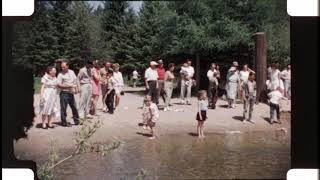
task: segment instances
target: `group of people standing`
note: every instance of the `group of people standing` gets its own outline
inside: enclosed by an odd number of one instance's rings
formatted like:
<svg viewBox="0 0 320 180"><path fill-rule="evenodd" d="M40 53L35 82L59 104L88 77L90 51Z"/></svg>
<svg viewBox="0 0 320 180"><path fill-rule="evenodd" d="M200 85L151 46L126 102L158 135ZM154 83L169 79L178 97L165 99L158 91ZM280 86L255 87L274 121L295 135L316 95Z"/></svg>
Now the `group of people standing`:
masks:
<svg viewBox="0 0 320 180"><path fill-rule="evenodd" d="M107 112L113 114L115 110L119 105L124 85L123 77L118 63L105 62L101 68L98 60L88 60L76 76L74 71L70 69L67 62L62 62L60 66L61 70L56 78L57 71L55 67L51 66L47 68L47 72L41 79L42 86L40 96L40 113L42 116L42 128L53 128L52 119L56 115L60 113L62 126L71 126L66 122L68 104L71 109L75 126L80 123L79 119L93 118L97 113L97 104L100 94L102 95L103 112ZM159 118L159 99L162 98L164 102L164 111L170 111L172 93L174 88L174 80L177 79L174 74L175 64L169 63L167 69L164 68L164 63L162 59L150 62L150 66L145 70L144 77L147 95L144 99L143 108L143 129L151 128L152 138L155 138L154 128L156 123ZM235 60L227 72L225 89L228 104L228 108L235 108L236 99L240 99L243 104L243 122L248 122L255 123L252 119L253 106L256 102L256 92L257 86L255 80L255 72L249 68L246 63L240 72L238 69L238 64ZM270 122L274 123L274 114L277 113L277 122L280 123L280 116L279 103L281 99L290 99L291 93L291 68L289 64L281 73L276 64L272 64L267 70L268 74L268 79L266 83L268 93L270 109ZM209 85L207 90L201 90L198 95L198 102L196 118L198 122L197 129L199 138L204 137L203 130L203 126L204 122L207 118L207 112L208 108L215 109L218 98L218 88L221 82L221 75L219 66L213 62L207 72ZM187 59L179 71L181 83L180 96L180 103L183 104L191 105L191 91L196 82L193 78L195 71L192 65L191 59ZM60 112L56 106L57 94L59 94L60 100ZM79 94L80 97L78 109L74 94ZM135 83L139 76L138 72L133 72Z"/></svg>
<svg viewBox="0 0 320 180"><path fill-rule="evenodd" d="M67 62L61 62L60 68L61 70L56 78L57 72L55 66L49 66L45 74L41 79L40 106L40 113L42 116L42 128L46 129L55 127L52 124L52 118L60 114L62 126L70 126L67 122L66 118L67 116L67 106L69 105L72 112L74 123L76 126L80 123L79 119L92 118L97 115L97 102L101 93L102 95L103 111L113 114L115 109L119 104L123 86L124 86L122 74L119 70L120 69L120 65L116 63L112 65L107 61L101 69L98 59L93 61L89 60L85 64L83 68L80 69L77 76L74 71L70 69ZM57 94L59 94L60 102L60 111L58 110L56 100L57 102ZM75 98L75 94L80 94L79 106L78 107ZM48 121L46 125L46 120Z"/></svg>
<svg viewBox="0 0 320 180"><path fill-rule="evenodd" d="M159 118L158 108L159 102L159 98L163 97L165 104L164 111L170 110L170 101L173 89L173 81L175 78L174 73L175 65L172 63L169 64L166 72L163 66L163 60L159 60L158 62L152 61L150 62L150 66L145 72L145 84L147 91L147 95L144 100L143 123L143 129L151 128L152 138L154 138L154 131L155 123ZM255 123L252 118L253 108L256 103L257 87L255 80L255 72L249 68L248 64L243 65L242 71L238 71L238 62L234 61L228 71L226 77L226 86L225 86L228 108L235 108L236 99L240 99L243 104L243 123L248 122ZM291 70L289 65L281 73L277 68L276 64L272 64L268 70L268 75L267 86L270 110L270 123L273 124L275 111L277 114L277 122L281 124L280 117L279 104L281 99L290 99L291 93ZM207 112L208 108L215 109L218 98L219 83L221 83L221 79L220 68L216 63L212 63L210 68L207 73L207 76L209 83L208 89L199 91L198 98L198 110L196 116L196 120L198 121L197 130L199 138L204 138L203 127L204 122L207 118ZM181 104L191 104L190 102L192 86L195 84L193 78L195 72L190 59L188 59L183 64L180 71L181 85L180 98Z"/></svg>
<svg viewBox="0 0 320 180"><path fill-rule="evenodd" d="M169 106L171 105L170 102L172 94L174 87L174 82L173 82L176 78L174 74L175 67L175 63L169 63L166 71L163 64L163 60L159 59L158 62L154 61L150 61L150 67L145 70L144 76L145 80L145 84L147 91L147 95L149 95L154 103L158 106L160 97L162 97L164 104L164 111L168 111L171 110ZM193 78L195 72L193 66L192 68L192 63L191 59L187 59L181 68L180 72L181 78L181 91L180 96L181 100L181 104L190 104L191 92L192 87L195 82Z"/></svg>

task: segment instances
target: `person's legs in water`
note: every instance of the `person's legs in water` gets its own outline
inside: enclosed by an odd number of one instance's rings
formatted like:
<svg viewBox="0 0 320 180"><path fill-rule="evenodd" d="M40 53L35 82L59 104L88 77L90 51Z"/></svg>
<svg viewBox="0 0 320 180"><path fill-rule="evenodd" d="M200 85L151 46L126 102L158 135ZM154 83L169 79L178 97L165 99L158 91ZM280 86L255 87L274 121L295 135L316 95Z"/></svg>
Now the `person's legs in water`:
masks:
<svg viewBox="0 0 320 180"><path fill-rule="evenodd" d="M200 131L201 133L201 137L204 138L204 136L205 138L203 129L204 127L204 121L201 121Z"/></svg>
<svg viewBox="0 0 320 180"><path fill-rule="evenodd" d="M150 139L155 139L156 135L155 134L155 123L153 122L149 122L149 126L151 131L151 137L148 138Z"/></svg>
<svg viewBox="0 0 320 180"><path fill-rule="evenodd" d="M201 138L201 133L200 129L201 125L201 121L198 120L197 129L198 138Z"/></svg>

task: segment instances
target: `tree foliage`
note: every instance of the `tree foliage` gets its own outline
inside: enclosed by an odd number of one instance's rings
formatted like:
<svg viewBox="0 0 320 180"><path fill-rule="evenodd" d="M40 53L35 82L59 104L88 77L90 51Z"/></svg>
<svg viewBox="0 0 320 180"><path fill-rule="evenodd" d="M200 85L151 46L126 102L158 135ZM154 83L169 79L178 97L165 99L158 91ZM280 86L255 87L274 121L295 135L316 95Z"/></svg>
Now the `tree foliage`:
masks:
<svg viewBox="0 0 320 180"><path fill-rule="evenodd" d="M220 59L227 63L233 59L241 61L252 61L253 57L254 43L252 37L254 33L263 31L267 33L268 61L273 62L287 63L290 59L289 21L286 11L286 0L281 0L197 0L193 1L144 1L139 12L134 12L128 1L106 1L95 9L87 2L79 1L69 2L65 1L39 2L33 19L29 22L22 22L17 24L14 30L16 35L13 50L13 56L17 64L23 64L29 68L34 68L37 72L53 62L58 58L65 58L78 67L82 59L93 58L104 60L109 60L120 63L123 71L130 71L135 68L145 68L150 60L160 57L174 61L185 56L194 57L196 53L203 59Z"/></svg>

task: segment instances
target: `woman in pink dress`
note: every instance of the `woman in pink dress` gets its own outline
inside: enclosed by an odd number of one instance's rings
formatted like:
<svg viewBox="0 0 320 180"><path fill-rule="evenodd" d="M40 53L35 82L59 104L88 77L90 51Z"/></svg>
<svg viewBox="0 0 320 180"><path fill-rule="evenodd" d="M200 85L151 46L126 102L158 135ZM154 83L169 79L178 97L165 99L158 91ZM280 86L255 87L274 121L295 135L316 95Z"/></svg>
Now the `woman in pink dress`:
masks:
<svg viewBox="0 0 320 180"><path fill-rule="evenodd" d="M90 111L91 115L96 115L97 106L97 102L100 94L100 72L98 59L93 62L92 75L92 82L91 80L92 88L92 92L91 105L91 109Z"/></svg>

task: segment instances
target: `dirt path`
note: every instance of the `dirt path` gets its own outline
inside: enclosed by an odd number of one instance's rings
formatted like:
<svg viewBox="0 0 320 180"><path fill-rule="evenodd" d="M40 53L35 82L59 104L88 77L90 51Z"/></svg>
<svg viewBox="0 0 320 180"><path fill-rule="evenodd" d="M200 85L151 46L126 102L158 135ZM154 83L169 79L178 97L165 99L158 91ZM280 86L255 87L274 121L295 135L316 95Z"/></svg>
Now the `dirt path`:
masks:
<svg viewBox="0 0 320 180"><path fill-rule="evenodd" d="M97 142L108 142L115 138L123 141L127 141L133 138L143 138L149 140L144 136L150 132L143 129L137 125L142 121L141 114L141 108L143 97L134 93L127 93L121 98L120 106L114 115L103 113L100 109L98 112L99 118L103 120L103 126L92 136L92 141ZM276 130L280 128L285 128L290 132L290 113L284 114L285 119L282 124L276 124L270 125L266 120L269 116L269 107L265 104L259 104L254 107L253 119L255 120L256 124L244 123L240 121L243 109L242 104L238 104L235 109L229 109L225 108L226 102L220 99L217 104L217 109L208 111L208 119L205 124L205 133L230 133L252 131L263 131ZM57 126L53 129L44 130L35 126L42 121L38 115L35 119L34 126L29 130L27 139L22 139L15 143L16 156L24 158L37 158L44 157L48 153L49 147L50 139L54 138L59 149L72 149L74 143L73 139L74 135L73 133L79 129L79 126L65 127ZM164 112L160 111L160 119L156 127L157 132L159 136L169 134L188 134L196 132L196 122L195 118L196 112L196 98L192 98L192 105L178 105L179 99L172 99L172 109L177 109L181 112L172 111ZM72 123L70 108L68 108L68 115L67 120ZM39 101L39 95L34 96L36 106ZM98 108L102 108L101 100L99 100ZM128 91L133 90L132 88L127 88ZM60 122L59 118L54 122ZM78 95L76 99L78 103ZM189 138L196 138L191 136ZM291 108L288 106L286 109Z"/></svg>

